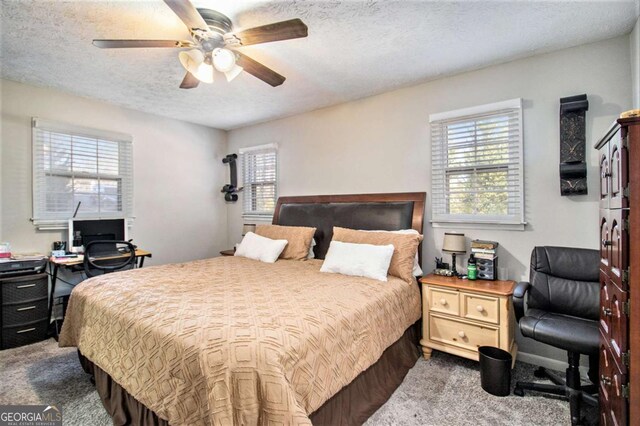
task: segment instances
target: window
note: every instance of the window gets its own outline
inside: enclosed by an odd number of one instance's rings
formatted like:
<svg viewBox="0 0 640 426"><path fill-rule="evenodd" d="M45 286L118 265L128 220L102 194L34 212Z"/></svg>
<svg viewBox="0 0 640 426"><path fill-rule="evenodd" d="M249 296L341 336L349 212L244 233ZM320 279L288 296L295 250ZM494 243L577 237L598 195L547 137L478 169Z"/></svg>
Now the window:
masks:
<svg viewBox="0 0 640 426"><path fill-rule="evenodd" d="M80 202L76 217L95 218L132 218L133 191L132 160L132 144L130 136L97 130L87 129L42 120L33 119L33 223L40 228L59 228L66 227L68 219L72 217Z"/></svg>
<svg viewBox="0 0 640 426"><path fill-rule="evenodd" d="M273 144L268 144L254 147L244 148L239 151L242 160L243 180L243 216L271 217L274 211L277 199L277 145Z"/></svg>
<svg viewBox="0 0 640 426"><path fill-rule="evenodd" d="M520 225L524 225L523 190L522 120L521 99L513 100L439 114L430 115L432 151L432 188L433 222Z"/></svg>

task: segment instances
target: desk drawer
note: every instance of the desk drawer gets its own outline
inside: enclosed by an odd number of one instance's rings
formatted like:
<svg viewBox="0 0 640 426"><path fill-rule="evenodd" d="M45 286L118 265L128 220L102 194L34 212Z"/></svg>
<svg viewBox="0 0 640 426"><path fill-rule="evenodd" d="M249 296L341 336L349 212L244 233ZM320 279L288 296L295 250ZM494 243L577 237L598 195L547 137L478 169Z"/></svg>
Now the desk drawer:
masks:
<svg viewBox="0 0 640 426"><path fill-rule="evenodd" d="M31 276L20 277L4 280L0 282L2 289L2 304L4 305L30 301L37 300L48 297L48 277L45 273Z"/></svg>
<svg viewBox="0 0 640 426"><path fill-rule="evenodd" d="M32 302L24 303L20 304L6 305L2 307L2 325L7 326L35 321L39 320L46 319L48 311L48 302L47 298L45 298Z"/></svg>
<svg viewBox="0 0 640 426"><path fill-rule="evenodd" d="M467 323L451 318L442 317L435 315L430 315L429 320L429 339L438 342L455 346L472 351L477 351L478 347L483 346L490 346L499 347L499 332L498 328Z"/></svg>
<svg viewBox="0 0 640 426"><path fill-rule="evenodd" d="M458 291L439 288L429 287L428 290L428 296L430 307L428 308L432 311L444 313L458 316L460 311L459 308L459 295Z"/></svg>
<svg viewBox="0 0 640 426"><path fill-rule="evenodd" d="M48 323L49 323L48 319L23 324L18 326L2 327L2 333L1 348L4 349L21 346L37 342L45 339L47 335Z"/></svg>
<svg viewBox="0 0 640 426"><path fill-rule="evenodd" d="M496 297L485 296L461 292L462 306L462 317L485 322L489 322L495 324L499 324L499 299Z"/></svg>

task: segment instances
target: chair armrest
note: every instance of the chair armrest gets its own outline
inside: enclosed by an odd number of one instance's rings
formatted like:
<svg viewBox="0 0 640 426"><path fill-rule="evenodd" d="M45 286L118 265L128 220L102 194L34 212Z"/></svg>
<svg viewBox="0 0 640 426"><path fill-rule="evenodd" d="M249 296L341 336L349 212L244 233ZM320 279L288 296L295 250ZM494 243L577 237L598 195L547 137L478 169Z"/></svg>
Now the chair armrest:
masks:
<svg viewBox="0 0 640 426"><path fill-rule="evenodd" d="M513 302L516 319L519 322L524 315L524 303L525 295L530 287L530 282L519 282L516 286L514 290L513 297Z"/></svg>

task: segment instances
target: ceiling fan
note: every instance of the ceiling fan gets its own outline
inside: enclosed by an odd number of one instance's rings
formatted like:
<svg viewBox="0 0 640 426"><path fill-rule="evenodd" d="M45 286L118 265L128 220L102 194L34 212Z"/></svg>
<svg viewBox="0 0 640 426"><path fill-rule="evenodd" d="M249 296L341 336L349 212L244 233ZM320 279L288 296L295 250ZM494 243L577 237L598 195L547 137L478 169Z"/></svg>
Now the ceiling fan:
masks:
<svg viewBox="0 0 640 426"><path fill-rule="evenodd" d="M283 76L235 49L239 47L276 41L307 37L308 33L307 26L298 18L234 32L231 20L222 13L208 9L197 9L187 0L163 0L189 29L192 40L129 40L95 39L92 44L100 48L171 48L192 49L179 52L179 60L187 72L179 88L188 89L197 87L200 81L208 83L213 82L215 70L224 73L228 82L238 76L243 70L274 87L281 85L286 80Z"/></svg>

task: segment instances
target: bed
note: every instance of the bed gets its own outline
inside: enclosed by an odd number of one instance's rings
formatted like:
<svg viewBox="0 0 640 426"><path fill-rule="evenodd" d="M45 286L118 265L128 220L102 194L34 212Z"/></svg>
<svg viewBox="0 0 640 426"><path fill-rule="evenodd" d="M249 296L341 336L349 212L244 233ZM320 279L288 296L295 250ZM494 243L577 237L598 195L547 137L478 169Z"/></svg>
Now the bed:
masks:
<svg viewBox="0 0 640 426"><path fill-rule="evenodd" d="M60 346L77 346L84 369L94 376L98 393L115 424L170 424L174 425L231 424L361 424L388 399L418 358L416 323L420 317L420 300L418 286L390 276L388 282L318 272L330 242L333 226L371 230L415 229L422 234L425 193L280 197L273 217L273 224L316 227L315 260L283 261L269 264L238 257L222 257L179 264L157 266L94 278L76 287L72 294L60 339Z"/></svg>

